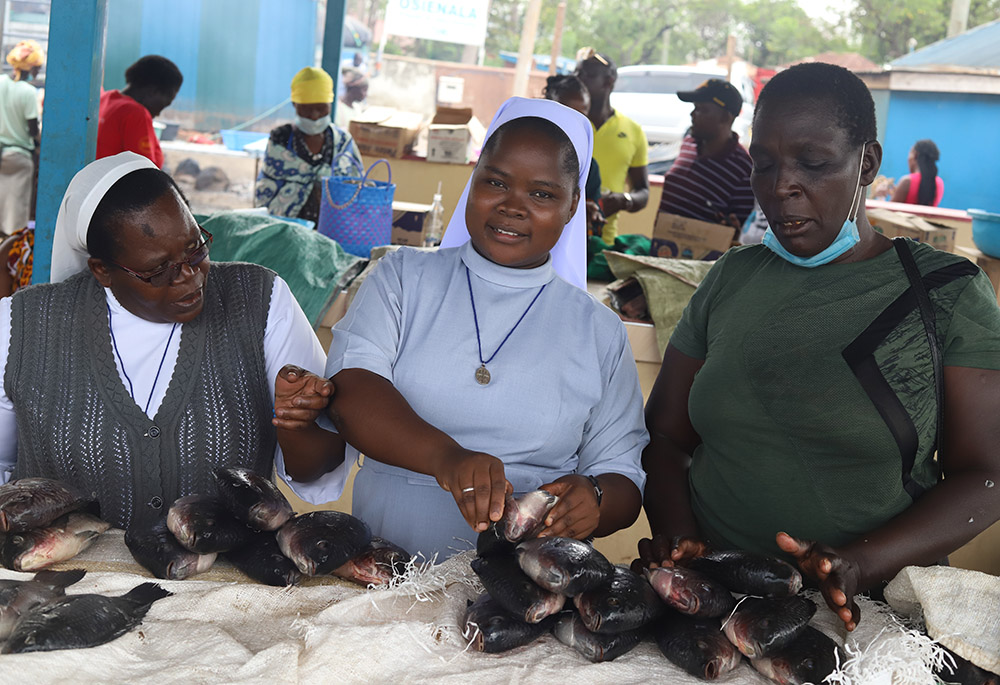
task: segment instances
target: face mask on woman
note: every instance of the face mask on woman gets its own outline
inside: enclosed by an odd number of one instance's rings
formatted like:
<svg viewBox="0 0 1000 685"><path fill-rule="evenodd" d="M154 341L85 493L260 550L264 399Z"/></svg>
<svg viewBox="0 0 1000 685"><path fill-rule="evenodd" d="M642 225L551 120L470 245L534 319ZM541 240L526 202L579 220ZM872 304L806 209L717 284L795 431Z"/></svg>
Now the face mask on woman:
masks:
<svg viewBox="0 0 1000 685"><path fill-rule="evenodd" d="M296 127L303 133L307 135L317 135L322 133L331 125L331 117L327 115L317 119L309 119L296 114L294 121Z"/></svg>
<svg viewBox="0 0 1000 685"><path fill-rule="evenodd" d="M765 232L761 242L773 252L787 261L798 266L810 268L828 263L839 257L851 249L860 241L860 237L856 222L857 213L860 209L861 191L860 178L862 174L865 146L862 150L861 162L855 192L849 212L837 236L827 248L810 257L801 257L793 254L783 247L769 226Z"/></svg>

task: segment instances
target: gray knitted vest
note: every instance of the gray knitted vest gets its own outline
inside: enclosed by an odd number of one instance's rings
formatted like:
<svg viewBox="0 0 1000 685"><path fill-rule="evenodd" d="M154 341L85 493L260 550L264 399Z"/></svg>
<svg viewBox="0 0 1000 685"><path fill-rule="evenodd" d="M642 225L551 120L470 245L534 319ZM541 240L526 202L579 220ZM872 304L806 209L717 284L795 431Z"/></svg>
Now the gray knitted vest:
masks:
<svg viewBox="0 0 1000 685"><path fill-rule="evenodd" d="M16 410L19 451L13 477L46 476L70 483L99 498L103 518L118 527L163 516L174 499L189 494L216 492L212 472L217 466L242 465L270 478L276 439L263 344L274 273L252 264L211 264L202 314L182 327L178 356L165 396L153 420L149 419L131 397L116 368L109 327L105 292L88 270L61 283L32 286L13 295L10 350L4 378L6 392Z"/></svg>

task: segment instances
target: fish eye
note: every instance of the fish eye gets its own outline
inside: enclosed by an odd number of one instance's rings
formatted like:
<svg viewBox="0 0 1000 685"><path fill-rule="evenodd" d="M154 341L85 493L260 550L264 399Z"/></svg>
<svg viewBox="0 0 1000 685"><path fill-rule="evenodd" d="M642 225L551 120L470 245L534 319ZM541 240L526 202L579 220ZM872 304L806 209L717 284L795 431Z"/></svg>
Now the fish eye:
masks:
<svg viewBox="0 0 1000 685"><path fill-rule="evenodd" d="M711 587L707 584L703 583L699 585L699 589L705 592L709 592L711 591Z"/></svg>
<svg viewBox="0 0 1000 685"><path fill-rule="evenodd" d="M12 539L12 543L16 545L20 545L24 543L24 537L20 535L15 535Z"/></svg>
<svg viewBox="0 0 1000 685"><path fill-rule="evenodd" d="M503 621L503 617L499 616L493 616L495 617L491 617L489 621L490 625L495 625L493 626L500 625Z"/></svg>
<svg viewBox="0 0 1000 685"><path fill-rule="evenodd" d="M619 599L616 597L609 597L607 601L609 605L614 607L619 605Z"/></svg>
<svg viewBox="0 0 1000 685"><path fill-rule="evenodd" d="M322 539L316 542L316 547L322 551L326 551L329 547L329 541L325 539Z"/></svg>

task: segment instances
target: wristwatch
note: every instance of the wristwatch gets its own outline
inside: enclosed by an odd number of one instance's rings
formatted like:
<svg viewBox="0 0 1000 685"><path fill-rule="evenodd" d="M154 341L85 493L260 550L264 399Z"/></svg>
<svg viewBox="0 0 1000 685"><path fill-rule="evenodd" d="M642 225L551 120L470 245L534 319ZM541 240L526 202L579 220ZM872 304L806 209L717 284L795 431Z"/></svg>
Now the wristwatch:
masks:
<svg viewBox="0 0 1000 685"><path fill-rule="evenodd" d="M625 211L631 211L633 204L633 200L631 195L627 192L623 192L622 194L625 199L626 203Z"/></svg>
<svg viewBox="0 0 1000 685"><path fill-rule="evenodd" d="M596 477L592 475L587 475L586 478L592 483L595 493L597 500L598 507L600 506L602 501L603 495L603 490L600 485Z"/></svg>

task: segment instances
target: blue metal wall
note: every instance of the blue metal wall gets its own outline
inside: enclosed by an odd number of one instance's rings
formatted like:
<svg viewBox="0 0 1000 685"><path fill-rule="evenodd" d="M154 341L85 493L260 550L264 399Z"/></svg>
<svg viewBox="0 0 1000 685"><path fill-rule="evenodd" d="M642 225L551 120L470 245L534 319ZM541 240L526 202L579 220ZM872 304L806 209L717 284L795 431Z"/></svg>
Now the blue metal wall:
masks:
<svg viewBox="0 0 1000 685"><path fill-rule="evenodd" d="M160 54L175 62L184 76L184 83L173 104L161 117L169 120L172 112L183 112L194 125L207 130L234 127L288 98L291 78L301 68L315 64L317 0L108 0L108 22L104 89L124 87L124 70L143 54ZM291 117L292 109L289 105L284 115Z"/></svg>
<svg viewBox="0 0 1000 685"><path fill-rule="evenodd" d="M977 208L1000 213L1000 193L997 188L1000 177L1000 95L904 92L892 91L889 97L888 115L884 128L882 173L896 179L908 173L907 158L912 145L919 139L931 138L940 150L939 173L946 186L941 206L958 209Z"/></svg>

